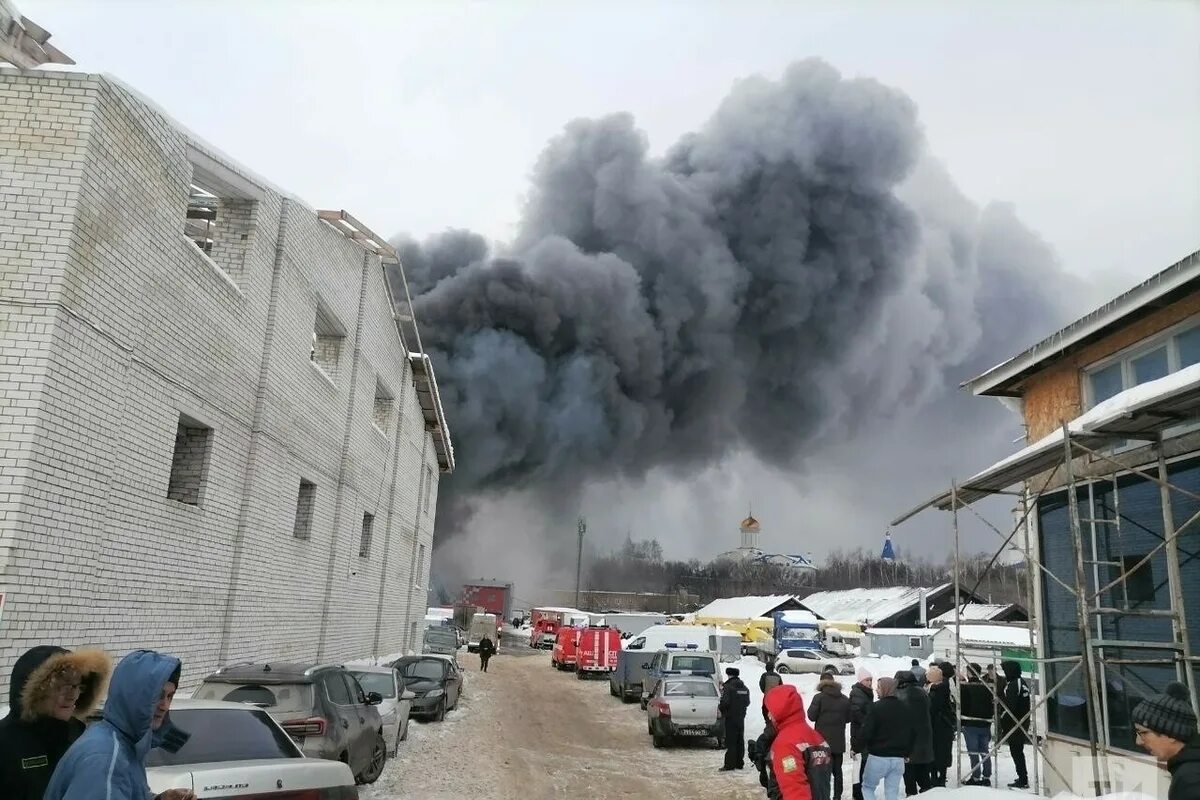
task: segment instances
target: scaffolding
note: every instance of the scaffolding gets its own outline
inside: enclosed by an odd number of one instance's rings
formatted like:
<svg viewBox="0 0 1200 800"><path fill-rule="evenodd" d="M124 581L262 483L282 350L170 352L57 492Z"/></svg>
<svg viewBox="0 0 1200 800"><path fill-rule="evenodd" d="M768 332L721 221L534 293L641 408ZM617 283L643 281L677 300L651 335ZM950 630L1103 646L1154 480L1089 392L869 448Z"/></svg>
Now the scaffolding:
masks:
<svg viewBox="0 0 1200 800"><path fill-rule="evenodd" d="M988 469L892 521L896 526L930 506L951 512L954 541L954 583L958 592L962 577L960 514L969 513L1004 540L987 569L1022 530L1028 534L1031 514L1044 495L1065 493L1075 574L1065 579L1048 568L1026 534L1021 541L1026 568L1031 654L1040 686L1031 698L1030 711L991 744L988 755L992 760L1011 737L1028 724L1027 742L1034 748L1030 778L1037 792L1045 791L1041 767L1050 769L1065 786L1080 791L1046 754L1051 743L1039 728L1040 713L1076 673L1081 675L1089 737L1091 788L1097 797L1112 790L1108 756L1125 754L1110 742L1106 670L1111 666L1175 666L1176 678L1188 687L1194 710L1200 715L1195 673L1200 657L1194 654L1188 631L1177 540L1200 522L1199 511L1177 526L1172 495L1200 501L1200 495L1169 481L1167 433L1178 433L1180 424L1200 418L1200 377L1189 381L1176 381L1163 392L1117 408L1116 412L1063 424L1059 436L1051 436ZM1121 542L1120 479L1135 476L1158 486L1163 529L1160 542L1135 561L1097 556L1097 531L1107 529ZM1046 637L1042 635L1042 582L1052 582L1074 599L1080 640L1079 654L1045 657ZM1168 608L1138 608L1130 603L1128 587L1131 578L1161 551L1166 556ZM1169 641L1105 639L1105 622L1138 616L1170 620L1172 637ZM975 501L991 495L1015 495L1021 512L1011 531L1006 534L974 508ZM1111 480L1112 512L1108 517L1096 510L1092 486ZM962 604L954 614L956 672L963 676ZM1049 665L1064 665L1066 670L1051 687L1046 685ZM956 736L957 771L960 784L964 774L962 738ZM999 714L1012 712L999 692L993 692ZM1199 448L1184 449L1176 445L1169 448L1179 456L1194 456ZM1087 517L1081 515L1081 492L1088 490ZM1132 452L1123 448L1133 440L1149 444ZM1145 656L1129 658L1124 651L1143 652ZM1101 585L1101 574L1106 568L1111 579ZM1105 604L1106 593L1119 599ZM962 719L960 703L957 712L960 731Z"/></svg>

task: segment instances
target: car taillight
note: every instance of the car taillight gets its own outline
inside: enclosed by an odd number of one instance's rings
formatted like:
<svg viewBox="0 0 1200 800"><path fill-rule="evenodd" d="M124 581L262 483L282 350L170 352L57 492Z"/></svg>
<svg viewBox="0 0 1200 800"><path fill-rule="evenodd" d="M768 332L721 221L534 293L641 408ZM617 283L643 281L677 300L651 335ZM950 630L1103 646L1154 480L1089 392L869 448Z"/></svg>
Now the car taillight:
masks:
<svg viewBox="0 0 1200 800"><path fill-rule="evenodd" d="M301 738L309 736L321 736L325 734L327 723L324 718L316 717L311 717L306 719L289 721L280 724L288 734L294 737Z"/></svg>
<svg viewBox="0 0 1200 800"><path fill-rule="evenodd" d="M651 704L657 709L660 715L665 716L670 716L671 712L669 704L662 700L654 700Z"/></svg>

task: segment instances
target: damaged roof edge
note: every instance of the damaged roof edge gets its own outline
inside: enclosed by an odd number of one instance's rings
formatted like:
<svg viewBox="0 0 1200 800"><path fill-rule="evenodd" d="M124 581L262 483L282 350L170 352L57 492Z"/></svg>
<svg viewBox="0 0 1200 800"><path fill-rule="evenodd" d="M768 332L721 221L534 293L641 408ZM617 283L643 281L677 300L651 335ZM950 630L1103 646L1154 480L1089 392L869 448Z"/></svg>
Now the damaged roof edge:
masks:
<svg viewBox="0 0 1200 800"><path fill-rule="evenodd" d="M1200 249L1187 256L1133 288L1010 359L965 382L961 386L978 395L1018 396L1017 382L1044 366L1047 361L1094 340L1107 333L1111 327L1156 301L1169 297L1173 293L1188 289L1191 283L1200 277Z"/></svg>

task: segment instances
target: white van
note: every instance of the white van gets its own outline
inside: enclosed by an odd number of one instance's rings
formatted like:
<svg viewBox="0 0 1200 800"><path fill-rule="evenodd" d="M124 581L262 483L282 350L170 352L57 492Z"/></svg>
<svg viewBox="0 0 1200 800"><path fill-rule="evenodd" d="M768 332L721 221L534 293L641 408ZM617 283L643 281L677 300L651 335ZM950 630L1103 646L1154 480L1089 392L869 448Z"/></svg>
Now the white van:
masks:
<svg viewBox="0 0 1200 800"><path fill-rule="evenodd" d="M716 653L721 662L730 663L739 661L741 657L741 637L738 633L712 626L664 625L653 625L622 645L624 650L644 650L653 652L670 647L685 647L692 644L701 650Z"/></svg>
<svg viewBox="0 0 1200 800"><path fill-rule="evenodd" d="M467 645L469 652L477 652L479 644L484 636L489 637L498 648L497 636L498 632L496 615L491 613L475 613L472 618L468 632Z"/></svg>

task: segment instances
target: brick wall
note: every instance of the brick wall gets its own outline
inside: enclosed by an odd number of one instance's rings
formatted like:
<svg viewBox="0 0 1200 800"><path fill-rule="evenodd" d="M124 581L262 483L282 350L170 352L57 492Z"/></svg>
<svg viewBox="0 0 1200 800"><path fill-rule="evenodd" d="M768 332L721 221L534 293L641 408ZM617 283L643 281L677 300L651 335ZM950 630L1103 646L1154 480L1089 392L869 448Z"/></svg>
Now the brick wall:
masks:
<svg viewBox="0 0 1200 800"><path fill-rule="evenodd" d="M433 513L420 508L419 485L434 452L412 389L412 374L394 327L379 260L317 219L312 210L235 168L119 84L101 77L0 70L0 435L0 590L8 594L0 631L0 682L17 656L33 644L100 645L117 655L145 645L181 655L189 683L226 661L253 659L339 659L400 650L409 645L413 622L422 619L429 558L417 569L418 548L431 546ZM255 196L221 198L211 254L205 255L182 232L196 152L247 180ZM310 358L319 306L342 330L337 368L325 373ZM307 537L296 537L301 480L312 484ZM363 514L374 515L370 554L358 555ZM375 400L382 385L395 397L386 413ZM187 496L171 488L199 485Z"/></svg>

